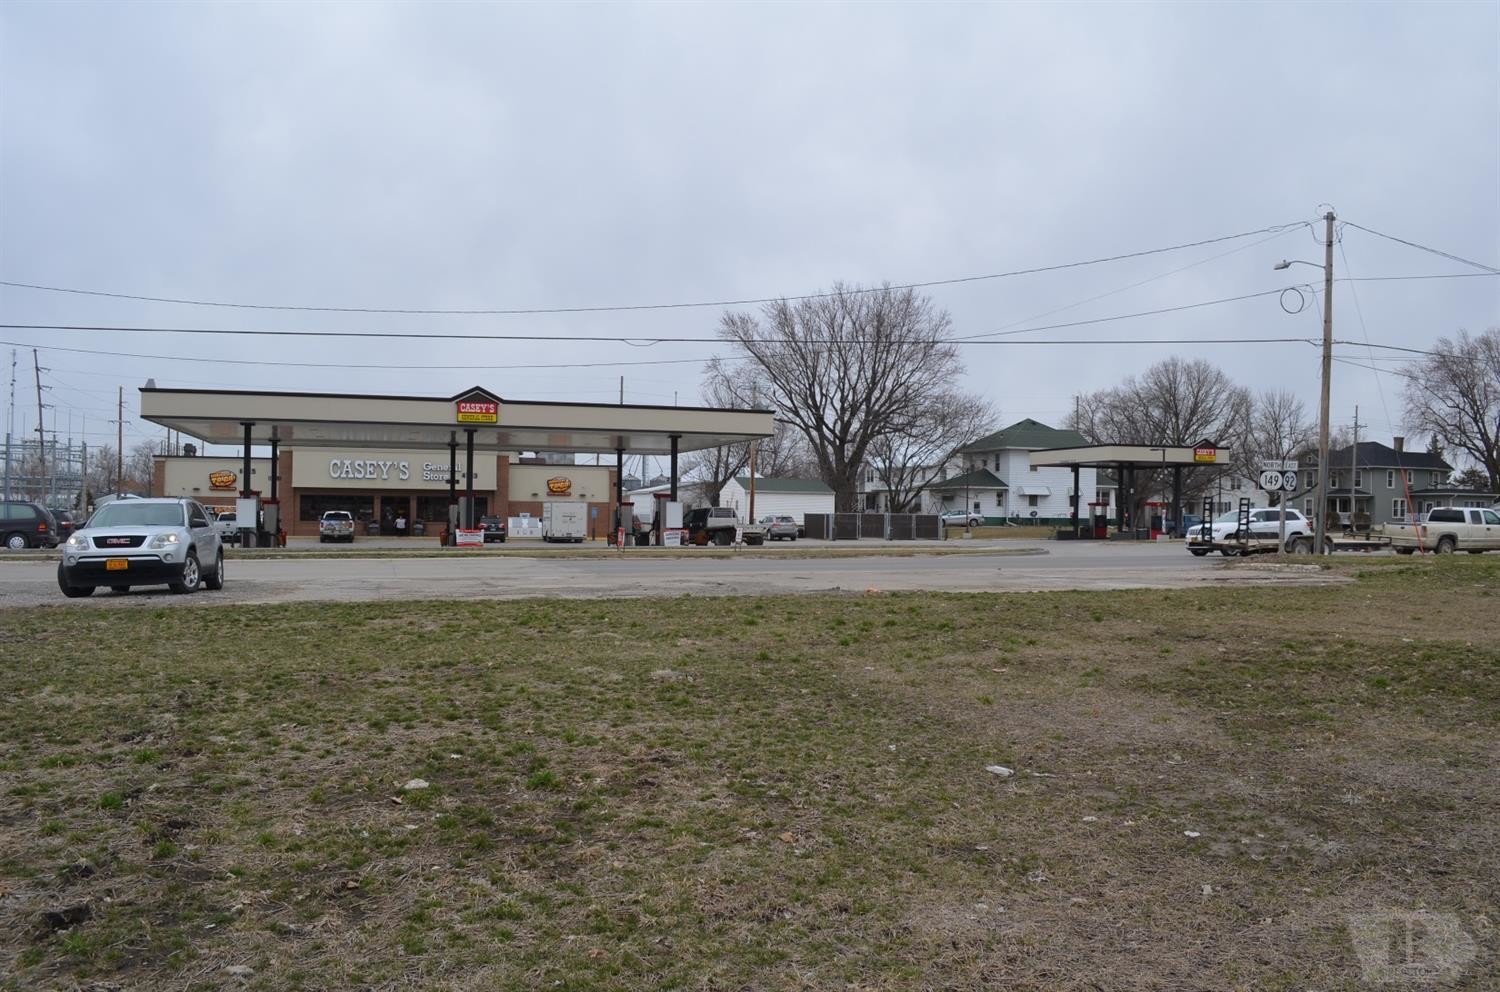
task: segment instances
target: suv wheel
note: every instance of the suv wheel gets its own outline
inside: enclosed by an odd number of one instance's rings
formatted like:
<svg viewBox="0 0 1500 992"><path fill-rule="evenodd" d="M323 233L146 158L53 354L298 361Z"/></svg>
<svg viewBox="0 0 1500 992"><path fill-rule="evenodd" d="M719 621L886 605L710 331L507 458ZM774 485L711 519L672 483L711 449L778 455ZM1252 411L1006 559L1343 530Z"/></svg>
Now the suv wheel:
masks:
<svg viewBox="0 0 1500 992"><path fill-rule="evenodd" d="M213 571L204 577L204 583L207 589L215 591L222 590L224 583L224 558L221 550L217 557Z"/></svg>
<svg viewBox="0 0 1500 992"><path fill-rule="evenodd" d="M69 598L80 598L89 596L94 592L95 586L73 586L68 583L63 565L59 563L57 574L58 585L63 594Z"/></svg>
<svg viewBox="0 0 1500 992"><path fill-rule="evenodd" d="M29 545L26 537L23 533L16 532L8 535L5 539L5 544L8 549L15 551L26 550Z"/></svg>
<svg viewBox="0 0 1500 992"><path fill-rule="evenodd" d="M200 566L195 552L190 550L185 561L181 580L169 583L170 591L176 594L187 594L195 592L199 587L201 580Z"/></svg>

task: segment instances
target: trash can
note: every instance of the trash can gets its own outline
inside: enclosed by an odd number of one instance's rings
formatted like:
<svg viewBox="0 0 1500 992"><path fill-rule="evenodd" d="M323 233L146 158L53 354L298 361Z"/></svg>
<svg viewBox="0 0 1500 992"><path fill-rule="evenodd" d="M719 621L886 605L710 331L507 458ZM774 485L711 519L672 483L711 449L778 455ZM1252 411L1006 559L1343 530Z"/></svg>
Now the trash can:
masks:
<svg viewBox="0 0 1500 992"><path fill-rule="evenodd" d="M366 523L366 528L367 536L380 536L380 526L378 522L374 520L371 520Z"/></svg>
<svg viewBox="0 0 1500 992"><path fill-rule="evenodd" d="M411 523L411 527L413 536L425 536L425 525L423 521L419 520L416 520Z"/></svg>

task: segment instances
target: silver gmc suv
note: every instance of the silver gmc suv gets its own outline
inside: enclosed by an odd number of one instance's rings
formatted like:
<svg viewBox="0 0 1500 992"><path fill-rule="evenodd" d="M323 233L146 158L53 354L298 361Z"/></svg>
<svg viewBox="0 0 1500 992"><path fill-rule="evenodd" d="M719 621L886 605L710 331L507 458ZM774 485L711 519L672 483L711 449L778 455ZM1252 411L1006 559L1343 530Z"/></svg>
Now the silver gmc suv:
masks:
<svg viewBox="0 0 1500 992"><path fill-rule="evenodd" d="M121 593L136 585L167 584L174 593L192 593L202 584L215 591L224 587L223 544L210 516L195 500L181 498L117 500L98 509L83 528L76 530L62 546L63 555L58 570L58 585L69 598L88 596L101 584Z"/></svg>

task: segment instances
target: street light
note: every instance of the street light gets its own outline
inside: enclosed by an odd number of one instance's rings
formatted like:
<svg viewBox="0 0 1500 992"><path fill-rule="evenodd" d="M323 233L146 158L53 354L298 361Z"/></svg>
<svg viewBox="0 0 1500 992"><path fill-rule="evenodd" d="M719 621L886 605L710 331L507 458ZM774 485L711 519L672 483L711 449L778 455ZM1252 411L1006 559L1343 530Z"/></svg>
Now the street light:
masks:
<svg viewBox="0 0 1500 992"><path fill-rule="evenodd" d="M1319 438L1314 542L1316 554L1324 554L1325 548L1327 504L1327 486L1329 459L1329 433L1332 350L1332 296L1334 228L1335 214L1330 209L1323 217L1326 223L1325 260L1324 265L1298 260L1283 260L1272 268L1276 271L1287 270L1292 264L1305 264L1324 269L1324 309L1322 351Z"/></svg>

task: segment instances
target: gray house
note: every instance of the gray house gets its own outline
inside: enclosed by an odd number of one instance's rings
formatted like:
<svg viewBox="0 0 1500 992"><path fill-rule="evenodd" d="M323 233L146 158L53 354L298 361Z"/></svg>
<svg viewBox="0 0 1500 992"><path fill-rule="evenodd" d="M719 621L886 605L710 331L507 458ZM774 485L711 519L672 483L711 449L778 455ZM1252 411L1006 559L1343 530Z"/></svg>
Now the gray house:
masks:
<svg viewBox="0 0 1500 992"><path fill-rule="evenodd" d="M1373 525L1406 521L1410 514L1424 512L1433 505L1445 505L1438 494L1455 492L1447 483L1454 469L1441 457L1424 452L1404 450L1404 437L1393 437L1393 446L1365 440L1330 452L1331 470L1328 481L1329 526L1360 529ZM1289 502L1310 517L1315 515L1315 487L1295 493ZM1304 477L1315 482L1313 472L1304 472Z"/></svg>

